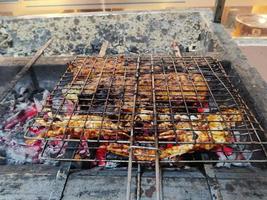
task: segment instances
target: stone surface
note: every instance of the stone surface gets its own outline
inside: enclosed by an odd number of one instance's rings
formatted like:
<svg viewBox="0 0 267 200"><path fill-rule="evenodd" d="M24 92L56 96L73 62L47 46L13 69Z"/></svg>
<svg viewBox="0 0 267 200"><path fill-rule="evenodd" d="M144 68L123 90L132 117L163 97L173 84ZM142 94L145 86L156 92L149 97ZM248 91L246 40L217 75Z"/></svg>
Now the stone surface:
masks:
<svg viewBox="0 0 267 200"><path fill-rule="evenodd" d="M4 54L7 53L8 50L11 46L12 48L12 41L11 34L7 32L6 27L1 24L0 25L0 54Z"/></svg>
<svg viewBox="0 0 267 200"><path fill-rule="evenodd" d="M0 23L6 26L6 30L12 37L13 47L0 54L8 56L24 56L31 55L51 37L55 38L46 53L46 55L81 54L94 54L99 52L102 43L105 39L111 43L107 53L115 54L118 53L143 53L148 52L167 53L171 52L171 44L175 41L180 43L181 48L185 51L201 51L213 50L211 35L206 27L199 12L194 11L190 12L174 11L164 11L160 12L139 12L103 14L69 15L61 15L53 17L34 17L30 18L16 17L4 17L0 18Z"/></svg>
<svg viewBox="0 0 267 200"><path fill-rule="evenodd" d="M35 165L33 166L29 165L24 166L0 166L0 200L23 200L30 199L47 200L52 189L52 182L54 181L57 170L57 168L53 168L49 166L45 166Z"/></svg>
<svg viewBox="0 0 267 200"><path fill-rule="evenodd" d="M4 166L0 168L0 200L25 200L32 199L47 200L52 190L53 182L58 168L38 165L32 166ZM108 170L94 171L96 170L85 170L72 172L68 179L63 196L63 200L70 200L74 199L81 200L89 199L100 200L108 199L121 200L125 200L127 170L120 169L111 172ZM216 169L215 173L218 179L222 195L224 200L242 199L243 200L261 200L266 199L267 191L267 172L262 170L240 169ZM187 200L191 199L206 200L210 200L211 198L205 176L198 169L165 171L163 181L163 192L164 200ZM156 192L154 186L155 181L153 173L146 171L141 178L141 200L148 200L155 199ZM136 174L133 170L132 195L134 200L136 193Z"/></svg>

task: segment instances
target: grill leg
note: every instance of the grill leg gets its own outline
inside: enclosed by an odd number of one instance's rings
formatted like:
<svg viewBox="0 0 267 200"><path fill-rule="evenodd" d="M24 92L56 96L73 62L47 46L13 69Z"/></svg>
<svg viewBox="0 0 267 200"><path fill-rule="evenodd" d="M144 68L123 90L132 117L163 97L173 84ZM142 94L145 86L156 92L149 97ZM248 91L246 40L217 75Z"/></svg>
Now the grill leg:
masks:
<svg viewBox="0 0 267 200"><path fill-rule="evenodd" d="M162 176L162 170L161 166L159 170L160 174L159 178L160 184L160 199L163 200L164 199L163 196L163 190L162 179L163 181Z"/></svg>
<svg viewBox="0 0 267 200"><path fill-rule="evenodd" d="M129 159L128 168L127 183L126 199L127 200L131 200L131 187L132 171L132 162L133 152L131 147L129 154Z"/></svg>
<svg viewBox="0 0 267 200"><path fill-rule="evenodd" d="M141 194L141 168L140 164L138 164L137 175L137 195L136 199L139 200L140 200Z"/></svg>
<svg viewBox="0 0 267 200"><path fill-rule="evenodd" d="M50 194L49 200L60 200L62 199L65 187L65 186L67 182L68 177L71 165L71 162L65 162L60 168L57 173L57 175L54 183L53 190Z"/></svg>
<svg viewBox="0 0 267 200"><path fill-rule="evenodd" d="M73 162L63 162L61 165L59 170L58 170L56 178L54 182L53 191L50 193L49 200L61 200L63 196L65 188L68 178L72 163ZM70 157L73 158L75 154L75 150L78 146L79 144L75 142L69 142L67 146L71 148L65 152L65 157L68 158Z"/></svg>
<svg viewBox="0 0 267 200"><path fill-rule="evenodd" d="M212 200L223 200L218 181L215 175L215 173L212 165L210 164L204 164L204 168L207 180L208 186L210 191L211 197Z"/></svg>
<svg viewBox="0 0 267 200"><path fill-rule="evenodd" d="M162 184L161 184L162 182L161 181L162 179L160 165L159 160L159 156L157 152L156 164L155 166L156 170L155 168L156 178L156 193L157 197L156 195L157 200L161 200L163 199L162 196Z"/></svg>

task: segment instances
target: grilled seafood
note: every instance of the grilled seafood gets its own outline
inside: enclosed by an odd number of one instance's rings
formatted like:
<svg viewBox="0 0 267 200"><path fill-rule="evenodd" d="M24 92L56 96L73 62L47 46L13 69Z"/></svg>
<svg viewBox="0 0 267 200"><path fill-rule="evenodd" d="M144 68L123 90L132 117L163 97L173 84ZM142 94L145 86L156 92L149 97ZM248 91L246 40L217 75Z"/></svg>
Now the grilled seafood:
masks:
<svg viewBox="0 0 267 200"><path fill-rule="evenodd" d="M169 122L163 122L158 125L159 133L159 140L172 140L176 139L181 142L194 142L195 138L199 138L195 140L199 143L198 139L205 136L205 138L211 138L205 142L226 143L231 136L227 129L236 126L236 124L242 120L242 114L236 109L226 109L220 113L204 115L197 116L194 120L180 116L180 118L176 115L176 119L181 119L177 123L173 124ZM143 135L139 135L135 138L138 140L154 140L154 136Z"/></svg>
<svg viewBox="0 0 267 200"><path fill-rule="evenodd" d="M69 64L66 73L50 98L54 97L47 108L52 110L43 110L45 114L57 111L52 115L35 121L37 126L42 128L38 130L37 138L54 138L62 139L67 138L74 139L78 142L82 141L87 145L91 145L94 153L96 143L87 142L86 139L101 139L96 151L96 158L102 162L116 156L112 155L106 155L106 151L125 157L129 157L129 149L133 154L133 159L140 161L154 161L158 152L161 159L167 159L189 153L206 150L208 151L226 147L225 145L234 141L238 137L233 137L232 129L242 120L241 110L223 108L219 106L234 104L228 99L223 102L223 93L230 90L217 89L216 79L206 66L206 62L196 67L195 62L185 66L180 66L180 61L176 63L165 62L164 59L156 60L118 57L114 58L78 58ZM154 144L156 138L159 143L160 149L156 150L149 145ZM219 113L208 113L218 106L222 109ZM181 115L181 113L197 113L193 116ZM64 105L66 101L71 103L71 109ZM142 146L129 146L130 141L135 145ZM90 113L88 116L83 113ZM99 158L98 154L103 154ZM114 139L118 141L110 141Z"/></svg>
<svg viewBox="0 0 267 200"><path fill-rule="evenodd" d="M79 94L88 95L96 93L103 88L111 88L111 94L115 97L124 93L125 95L125 103L128 108L133 106L127 104L134 100L128 94L133 94L134 90L134 86L136 83L133 72L125 78L123 71L123 63L120 63L115 66L108 61L105 66L106 69L114 67L116 68L114 77L109 74L103 74L96 66L92 72L90 68L84 68L84 72L80 72L80 68L70 64L70 71L78 74L71 84L72 85L71 90L64 89L62 93L67 93L66 98L70 100L77 100ZM156 101L166 101L171 100L178 104L184 101L188 101L192 102L205 100L208 93L208 88L201 74L195 74L189 75L185 73L179 73L172 72L164 74L155 74L154 81L156 89ZM139 77L138 101L149 102L152 98L152 81L150 73L146 72ZM75 89L75 85L82 86ZM130 65L129 68L134 67Z"/></svg>
<svg viewBox="0 0 267 200"><path fill-rule="evenodd" d="M115 66L120 72L123 72L124 70L124 56L121 56L116 59L117 60L110 59L91 57L92 58L87 58L86 61L77 59L77 60L68 64L68 71L72 73L74 77L75 76L76 76L81 80L85 80L89 74L91 74L96 73L94 74L100 73L101 70L104 65L104 69L109 69L109 70Z"/></svg>
<svg viewBox="0 0 267 200"><path fill-rule="evenodd" d="M161 151L160 158L163 159L169 158L177 156L180 156L186 153L188 153L192 151L193 151L194 147L194 145L192 144L184 144L180 145L176 145L165 149Z"/></svg>
<svg viewBox="0 0 267 200"><path fill-rule="evenodd" d="M209 137L207 134L199 133L198 137L197 142L196 144L186 144L176 145L161 150L160 159L163 159L171 157L180 156L184 154L200 150L210 150L217 146L219 146L218 145L210 143L206 144L200 144L203 142L209 142ZM151 161L155 160L155 155L156 151L155 150L147 149L139 148L141 149L135 149L133 150L133 154L135 159L141 161ZM108 145L107 150L115 154L126 157L129 156L128 150L130 146L123 144L118 144L113 143ZM191 140L193 139L187 139L187 142L195 142ZM183 136L186 137L190 138L192 136L186 135Z"/></svg>
<svg viewBox="0 0 267 200"><path fill-rule="evenodd" d="M242 113L236 109L227 109L219 113L203 115L199 115L192 120L183 116L176 116L176 120L175 124L168 122L159 123L159 140L175 140L183 143L162 150L160 158L162 159L200 150L210 150L232 140L231 134L228 130L242 120ZM65 120L64 117L59 118L58 121L50 122L43 119L35 120L39 127L48 127L48 131L44 132L43 137L57 137L65 134L70 136L70 138L79 138L83 135L85 139L95 139L99 138L108 139L129 139L129 129L124 127L123 124L114 124L110 118L93 115L74 115ZM137 135L135 140L154 140L154 137L144 133L149 130L153 130L150 122L152 119L152 113L148 110L143 116L141 115L134 119L143 123L143 135ZM151 161L155 159L155 150L141 148L133 149L133 154L135 159L142 161L146 160ZM112 143L108 145L107 150L115 154L123 156L128 156L128 146L126 145Z"/></svg>
<svg viewBox="0 0 267 200"><path fill-rule="evenodd" d="M129 151L128 153L129 147L129 146L124 144L112 143L108 145L107 148L108 151L121 156L128 157L129 155Z"/></svg>
<svg viewBox="0 0 267 200"><path fill-rule="evenodd" d="M199 74L193 74L190 76L185 73L177 73L171 72L173 73L161 74L155 74L154 77L155 81L154 82L156 89L156 99L160 101L166 101L170 100L183 101L183 100L188 101L205 100L208 93L208 89L206 85L203 77ZM151 98L152 82L150 74L146 74L142 76L139 84L139 88L140 94ZM168 89L167 87L168 84Z"/></svg>
<svg viewBox="0 0 267 200"><path fill-rule="evenodd" d="M160 159L164 159L173 156L181 155L187 153L192 150L193 145L192 144L190 145L184 145L169 147L165 149L162 149L160 155ZM144 161L154 161L155 159L156 154L156 150L150 149L146 149L141 147L139 148L134 148L133 151L133 160ZM129 156L129 145L123 144L112 143L107 146L107 150L112 153L120 156L127 157Z"/></svg>
<svg viewBox="0 0 267 200"><path fill-rule="evenodd" d="M163 132L159 133L159 140L172 140L177 139L178 142L182 142L185 144L176 145L166 149L162 150L161 158L171 157L183 155L183 154L200 150L210 150L232 140L232 134L227 130L234 126L242 120L242 116L241 112L235 109L228 109L220 113L223 115L217 114L210 114L206 116L200 116L197 120L188 122L181 121L175 124L176 133L174 130L170 130ZM154 136L137 136L136 139L139 140L154 140ZM168 123L158 125L170 128L168 126Z"/></svg>
<svg viewBox="0 0 267 200"><path fill-rule="evenodd" d="M44 120L36 120L36 125L40 127L43 126L48 128L47 132L44 132L43 137L54 137L65 134L71 136L71 138L79 138L83 135L85 139L97 139L98 137L106 139L128 138L129 136L125 131L121 130L123 128L119 125L115 124L108 118L103 119L102 117L93 115L75 115L68 119L64 119L50 123Z"/></svg>
<svg viewBox="0 0 267 200"><path fill-rule="evenodd" d="M151 161L155 160L156 150L151 149L139 148L134 148L133 150L133 154L134 160L145 161ZM129 155L129 146L125 144L112 143L107 146L107 150L112 153L125 157L128 157Z"/></svg>

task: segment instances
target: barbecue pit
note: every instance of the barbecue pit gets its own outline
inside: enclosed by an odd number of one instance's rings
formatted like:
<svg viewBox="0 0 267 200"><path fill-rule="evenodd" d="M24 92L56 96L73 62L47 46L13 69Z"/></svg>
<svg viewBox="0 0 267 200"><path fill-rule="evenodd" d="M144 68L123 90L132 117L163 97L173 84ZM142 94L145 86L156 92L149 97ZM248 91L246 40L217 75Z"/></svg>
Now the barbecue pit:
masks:
<svg viewBox="0 0 267 200"><path fill-rule="evenodd" d="M49 100L33 123L34 128L35 122L43 118L47 109L52 107L54 115L50 116L49 123L45 126L48 130L52 130L53 123L60 121L57 115L63 115L69 123L58 126L63 129L63 139L44 135L45 146L41 155L46 159L73 161L107 162L113 166L115 162L120 164L122 169L128 165L127 199L132 195L132 168L140 174L140 170L155 168L156 174L155 189L158 199L162 195L161 182L161 168L176 168L175 164L180 163L190 164L198 163L202 166L207 163L266 163L266 156L265 143L263 139L264 131L260 124L247 105L235 87L237 76L228 72L233 69L213 57L204 56L198 57L194 56L176 57L169 55L146 54L137 56L130 55L122 56L108 56L104 58L78 56L71 62L51 94L52 99L60 100L53 104ZM178 160L166 159L160 159L160 154L164 151L162 147L182 145L200 146L204 144L218 146L233 146L232 154L240 154L245 153L247 157L229 157L225 149L218 150L192 149L193 153L179 156ZM210 137L208 141L202 142L197 141L200 134L193 131L202 131L194 128L195 120L201 123L210 115L218 115L223 119L218 122L224 124L225 128L217 130L208 130ZM127 145L128 156L113 155L109 157L98 159L95 152L99 149L100 144L111 143ZM171 139L165 140L159 137L162 132L170 130L175 133L177 128L172 125L181 122L189 122L190 128L185 130L192 134L193 141L180 141L177 134L171 135ZM122 130L129 133L129 137L122 139L116 134L109 138L103 137L107 128L102 126L106 119L109 119L118 126L118 121L128 125L123 125ZM97 127L98 137L94 138L83 138L89 128L85 126L91 115L101 116L95 120L101 124ZM85 115L82 121L83 125L79 137L73 138L69 136L69 132L70 124L78 115ZM140 134L140 129L144 130L143 124L152 124L145 131L154 133L155 137L151 140L140 140L133 136ZM241 119L233 120L234 126L228 126L224 108L238 109L234 116L240 116ZM51 142L62 142L62 148L51 158L46 152ZM135 154L137 150L152 152L152 160L140 160ZM221 130L233 140L217 141L212 136ZM83 158L83 154L79 152L79 143L88 143L89 157ZM169 78L169 74L174 74L180 89L173 89ZM187 85L191 89L184 91L183 82L178 82L180 75L186 75L187 79ZM70 101L74 102L71 112L66 110L64 102ZM36 140L28 130L25 134L27 139ZM170 128L158 128L162 123L170 123ZM224 153L225 160L220 160L216 153ZM201 79L197 82L191 77L198 74ZM115 80L121 76L122 85ZM188 116L181 120L179 115ZM140 185L140 181L138 177L136 185ZM105 63L112 63L109 68ZM124 103L125 98L129 104ZM127 104L126 111L123 106ZM107 80L102 83L101 79ZM121 116L127 115L126 119ZM181 96L177 100L176 96ZM162 108L167 108L167 112Z"/></svg>
<svg viewBox="0 0 267 200"><path fill-rule="evenodd" d="M159 175L160 167L166 166L171 167L173 163L218 163L239 163L266 162L266 155L265 142L260 139L264 133L263 129L234 88L220 62L210 57L196 57L148 56L116 56L103 58L93 57L78 57L68 65L67 69L51 94L49 99L31 126L35 130L41 127L45 130L41 137L45 139L45 145L41 155L46 159L51 159L67 161L84 161L97 162L99 166L112 166L127 162L128 172L127 198L130 199L131 175L134 163L155 165L156 175L157 194L160 199L161 179ZM58 142L62 143L59 150L51 154L51 148ZM29 130L26 134L26 138L35 140L37 135ZM69 148L75 152L68 157L64 154ZM66 108L71 101L71 108Z"/></svg>

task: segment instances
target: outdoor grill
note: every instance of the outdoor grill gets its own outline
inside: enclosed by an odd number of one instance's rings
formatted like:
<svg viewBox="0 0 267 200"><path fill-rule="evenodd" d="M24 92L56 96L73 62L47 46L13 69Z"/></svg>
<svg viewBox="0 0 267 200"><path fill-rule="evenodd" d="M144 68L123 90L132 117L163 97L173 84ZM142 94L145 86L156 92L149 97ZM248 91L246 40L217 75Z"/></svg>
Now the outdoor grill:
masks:
<svg viewBox="0 0 267 200"><path fill-rule="evenodd" d="M63 200L74 199L135 199L139 200L162 199L198 199L203 200L254 199L266 197L266 164L267 160L266 141L267 114L266 105L266 84L254 67L250 66L221 24L212 23L210 12L203 10L184 11L122 12L77 15L65 14L61 16L2 18L6 37L12 39L0 60L0 83L0 138L0 161L1 167L0 196L7 198Z"/></svg>
<svg viewBox="0 0 267 200"><path fill-rule="evenodd" d="M24 136L29 140L43 139L45 143L41 156L45 159L68 161L90 161L92 165L116 167L128 166L128 184L127 189L129 198L132 168L137 163L156 167L157 192L160 191L160 168L178 166L174 163L231 163L238 164L243 163L266 162L266 143L263 139L264 131L236 90L230 82L231 75L227 75L221 62L211 57L175 57L168 55L141 55L137 56L113 56L99 57L79 56L69 63L66 71L47 100L42 110L35 119ZM36 137L36 129L43 132Z"/></svg>

